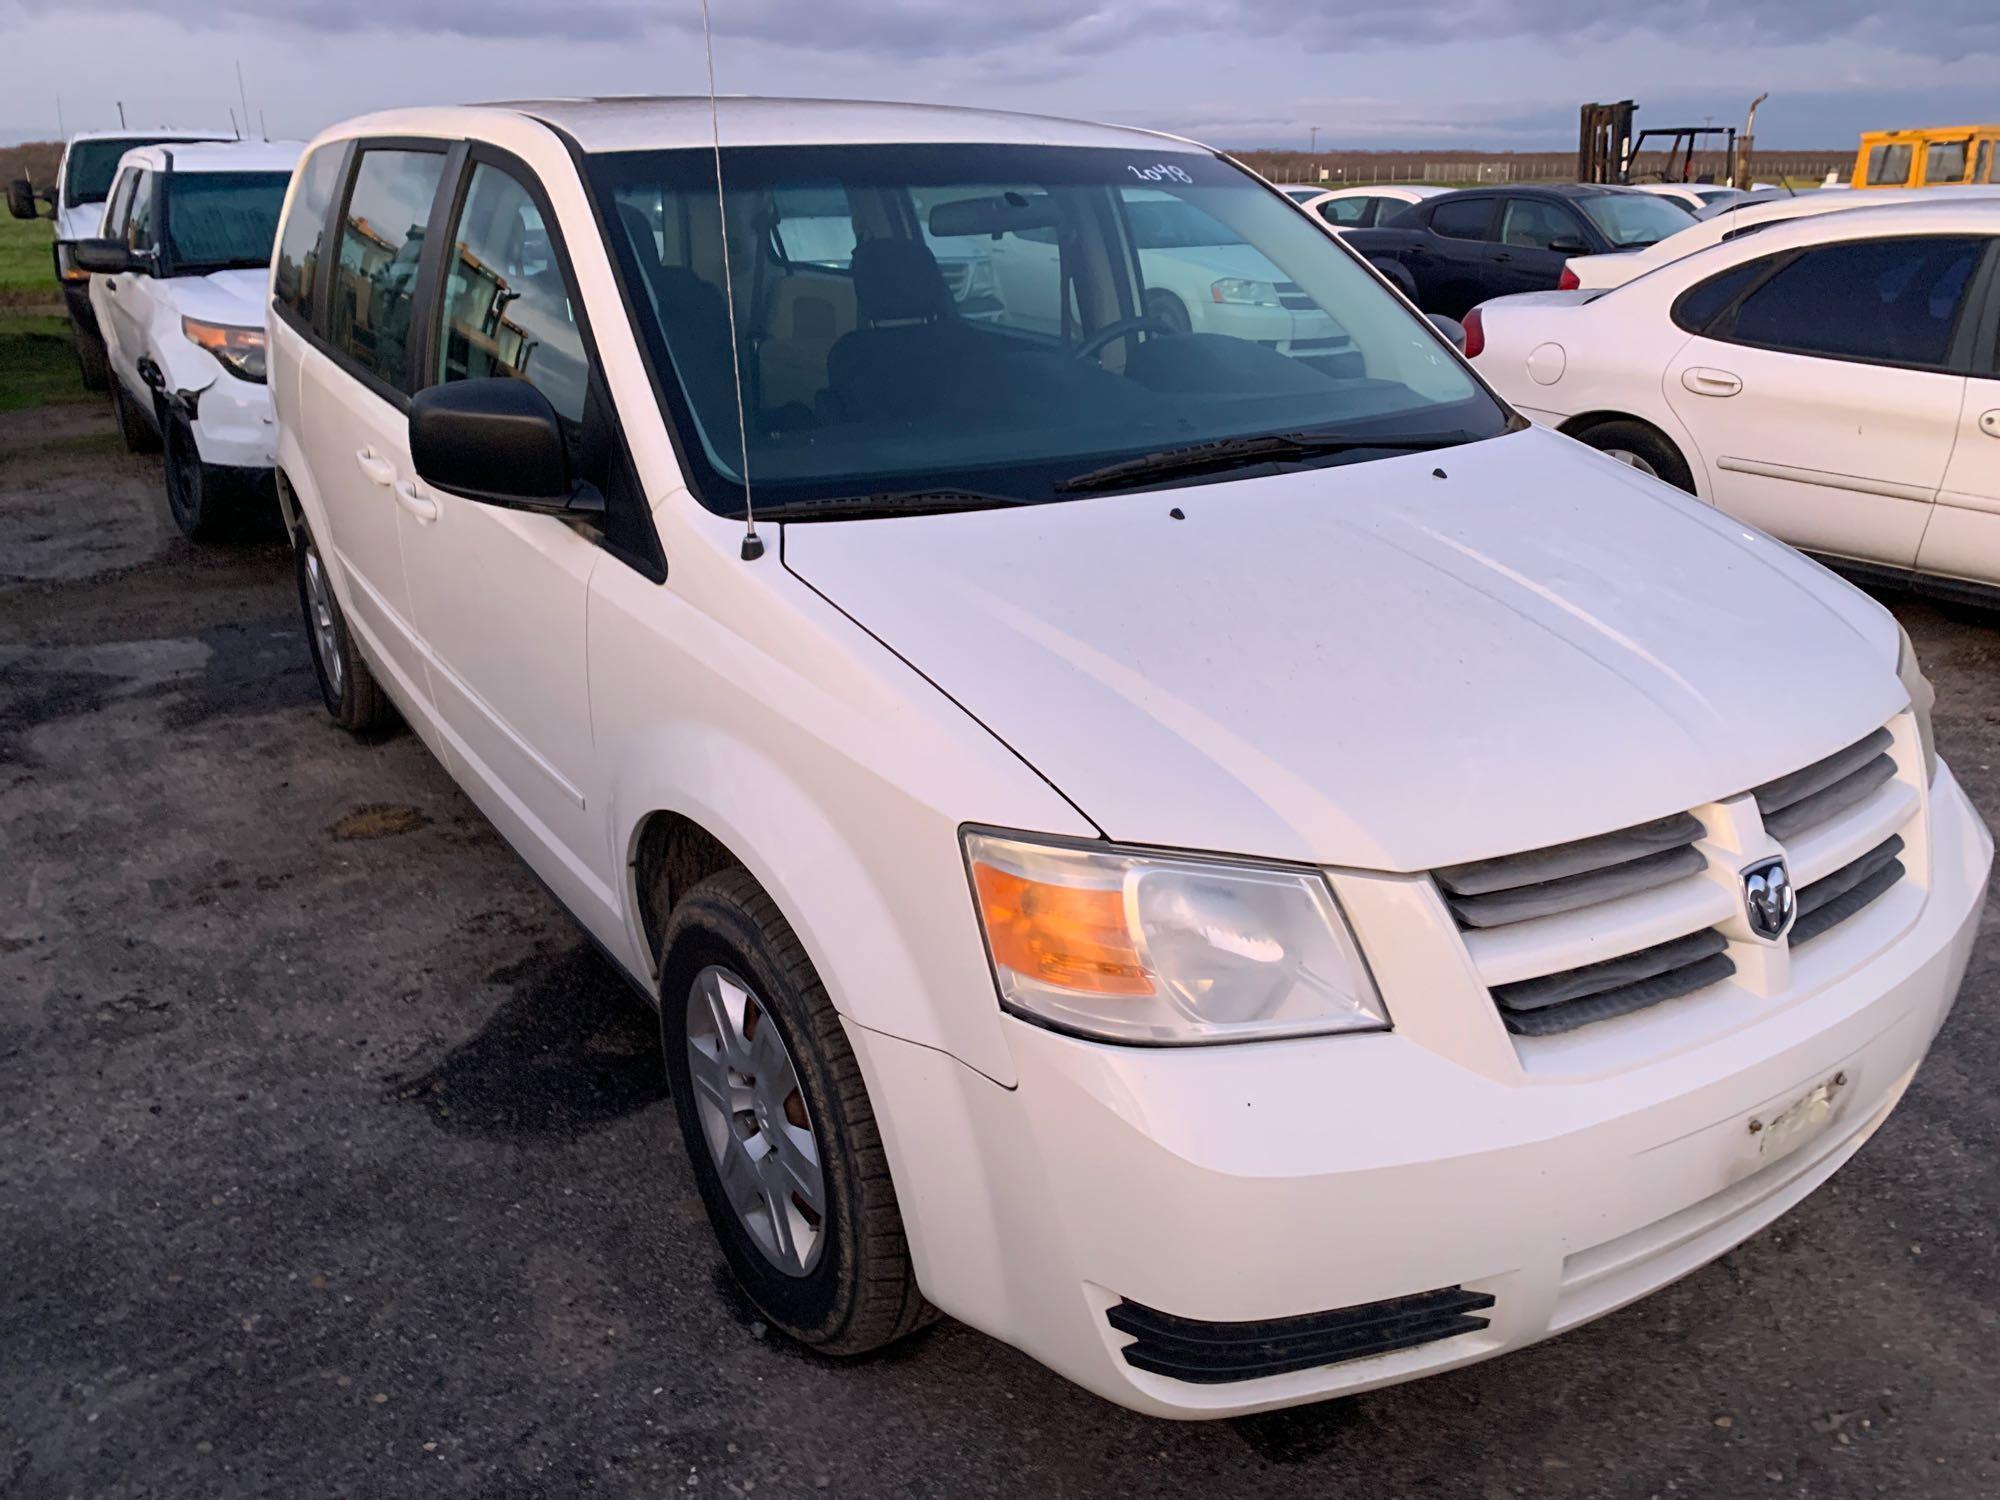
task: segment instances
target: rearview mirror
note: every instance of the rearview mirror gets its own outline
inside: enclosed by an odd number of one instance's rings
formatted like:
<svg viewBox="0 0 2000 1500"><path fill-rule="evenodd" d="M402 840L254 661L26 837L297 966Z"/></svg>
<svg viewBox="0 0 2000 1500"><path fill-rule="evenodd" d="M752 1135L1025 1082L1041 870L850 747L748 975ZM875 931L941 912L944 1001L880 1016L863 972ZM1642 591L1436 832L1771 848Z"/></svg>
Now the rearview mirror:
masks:
<svg viewBox="0 0 2000 1500"><path fill-rule="evenodd" d="M419 478L436 489L480 503L547 514L586 515L603 512L603 498L590 484L572 481L560 419L545 396L525 380L497 377L433 385L412 399L408 422L411 457Z"/></svg>
<svg viewBox="0 0 2000 1500"><path fill-rule="evenodd" d="M148 267L143 259L133 253L122 240L92 237L74 242L70 253L74 264L85 271L98 274L118 274L130 271L146 271Z"/></svg>
<svg viewBox="0 0 2000 1500"><path fill-rule="evenodd" d="M955 200L938 204L930 210L927 223L930 234L937 238L984 235L996 238L1003 234L1060 227L1061 219L1056 200L1046 193L1025 194L1015 190L996 195Z"/></svg>
<svg viewBox="0 0 2000 1500"><path fill-rule="evenodd" d="M1467 337L1465 328L1460 321L1441 314L1432 313L1427 315L1435 327L1463 354L1466 347Z"/></svg>
<svg viewBox="0 0 2000 1500"><path fill-rule="evenodd" d="M9 182L7 189L7 204L10 215L17 219L35 219L38 215L37 200L30 183L25 177Z"/></svg>
<svg viewBox="0 0 2000 1500"><path fill-rule="evenodd" d="M1547 250L1568 255L1590 254L1590 246L1580 237L1572 234L1557 236L1548 243Z"/></svg>

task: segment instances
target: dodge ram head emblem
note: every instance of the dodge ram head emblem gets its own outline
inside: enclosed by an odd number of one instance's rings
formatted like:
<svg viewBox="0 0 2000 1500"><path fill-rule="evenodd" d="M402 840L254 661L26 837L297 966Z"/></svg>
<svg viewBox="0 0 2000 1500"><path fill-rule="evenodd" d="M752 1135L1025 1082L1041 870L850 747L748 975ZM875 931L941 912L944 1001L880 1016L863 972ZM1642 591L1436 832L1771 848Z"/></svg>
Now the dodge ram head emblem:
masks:
<svg viewBox="0 0 2000 1500"><path fill-rule="evenodd" d="M1745 907L1749 926L1758 936L1772 942L1782 939L1791 927L1796 915L1796 898L1784 859L1780 857L1762 861L1743 872Z"/></svg>

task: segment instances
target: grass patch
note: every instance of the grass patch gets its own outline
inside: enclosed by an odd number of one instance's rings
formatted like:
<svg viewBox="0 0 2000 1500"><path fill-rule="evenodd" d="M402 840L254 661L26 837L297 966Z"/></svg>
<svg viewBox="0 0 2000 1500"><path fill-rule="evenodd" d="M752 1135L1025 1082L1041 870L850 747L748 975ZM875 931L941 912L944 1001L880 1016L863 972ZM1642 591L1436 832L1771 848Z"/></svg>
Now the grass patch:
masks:
<svg viewBox="0 0 2000 1500"><path fill-rule="evenodd" d="M55 281L51 250L54 223L46 219L18 220L0 215L0 293L22 294L18 300L37 300L47 303L60 302L60 291Z"/></svg>
<svg viewBox="0 0 2000 1500"><path fill-rule="evenodd" d="M24 221L0 216L0 412L20 410L55 402L83 401L90 395L83 389L50 253L54 225L46 219Z"/></svg>
<svg viewBox="0 0 2000 1500"><path fill-rule="evenodd" d="M15 312L0 307L0 412L12 411L58 402L78 402L90 399L90 394L83 388L66 317L61 314Z"/></svg>

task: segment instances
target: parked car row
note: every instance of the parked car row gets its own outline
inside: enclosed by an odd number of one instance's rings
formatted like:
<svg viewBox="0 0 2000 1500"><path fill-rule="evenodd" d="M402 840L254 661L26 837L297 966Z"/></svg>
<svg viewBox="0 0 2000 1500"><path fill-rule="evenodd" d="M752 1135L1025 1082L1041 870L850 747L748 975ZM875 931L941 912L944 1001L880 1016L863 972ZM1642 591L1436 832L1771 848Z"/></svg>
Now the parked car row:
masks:
<svg viewBox="0 0 2000 1500"><path fill-rule="evenodd" d="M1694 498L1523 418L1478 373L1547 365L1532 310L1592 315L1588 294L1474 314L1469 362L1364 257L1464 312L1475 298L1458 246L1557 257L1659 240L1689 217L1657 194L1498 189L1424 197L1388 228L1342 231L1203 147L1142 131L963 109L739 99L561 100L372 114L323 131L291 172L263 301L278 503L294 548L306 642L329 716L359 734L403 718L658 1014L686 1161L732 1273L771 1324L831 1355L873 1351L948 1312L1127 1407L1179 1418L1252 1413L1405 1380L1516 1349L1609 1312L1724 1252L1824 1183L1895 1109L1954 1000L1978 928L1993 841L1932 741L1930 687L1892 615L1814 562ZM1938 219L1947 248L1842 271L1852 371L1903 317L1962 390L1994 300L1990 229ZM1715 271L1661 305L1726 350L1672 365L1698 384L1826 310L1766 314L1757 297L1805 251L1800 226L1708 251ZM121 283L208 262L169 238L192 149L135 157L86 259ZM163 278L147 291L213 362L251 359L228 314ZM175 347L141 383L199 442L226 371L197 392ZM1599 299L1640 304L1663 271Z"/></svg>

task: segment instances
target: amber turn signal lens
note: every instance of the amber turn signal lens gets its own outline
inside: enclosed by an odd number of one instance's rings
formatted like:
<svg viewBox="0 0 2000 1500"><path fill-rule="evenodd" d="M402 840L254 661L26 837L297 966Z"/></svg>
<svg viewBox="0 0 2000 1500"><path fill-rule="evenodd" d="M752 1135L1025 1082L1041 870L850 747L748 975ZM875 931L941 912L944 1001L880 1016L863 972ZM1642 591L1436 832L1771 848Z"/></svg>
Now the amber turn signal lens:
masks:
<svg viewBox="0 0 2000 1500"><path fill-rule="evenodd" d="M1132 941L1121 891L1038 882L975 860L972 873L995 963L1024 977L1069 990L1117 995L1151 995L1155 988Z"/></svg>

